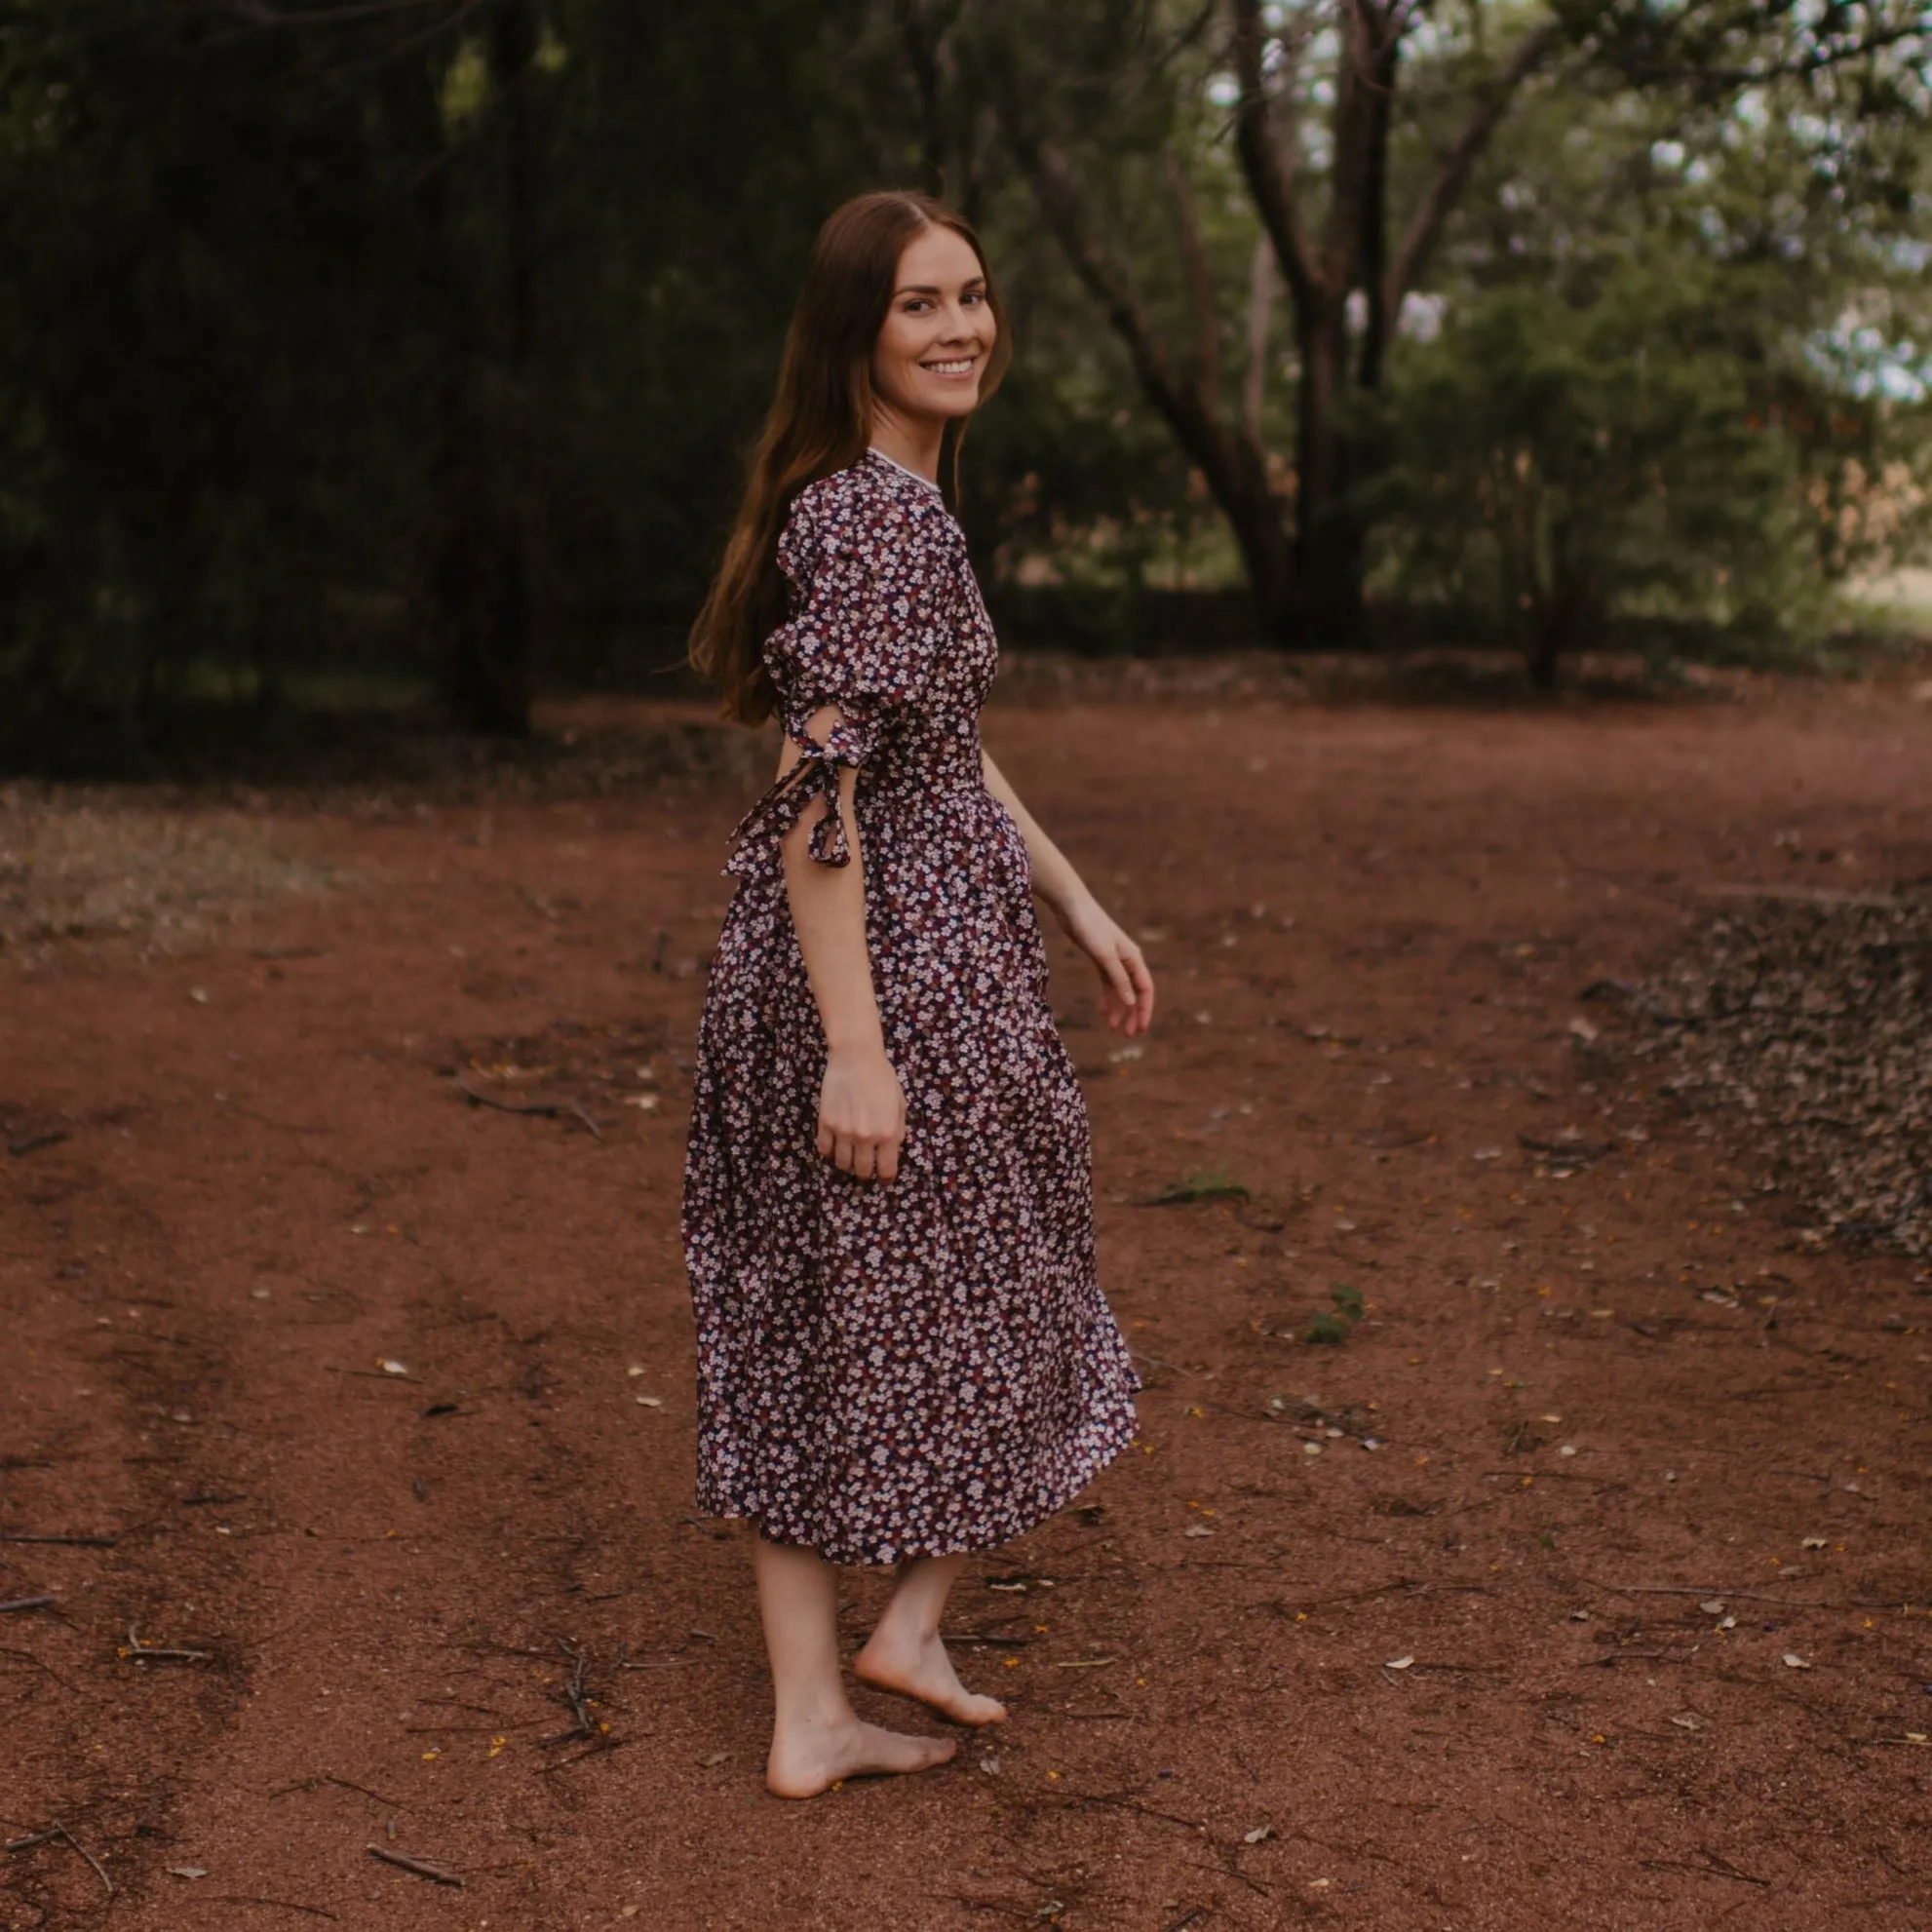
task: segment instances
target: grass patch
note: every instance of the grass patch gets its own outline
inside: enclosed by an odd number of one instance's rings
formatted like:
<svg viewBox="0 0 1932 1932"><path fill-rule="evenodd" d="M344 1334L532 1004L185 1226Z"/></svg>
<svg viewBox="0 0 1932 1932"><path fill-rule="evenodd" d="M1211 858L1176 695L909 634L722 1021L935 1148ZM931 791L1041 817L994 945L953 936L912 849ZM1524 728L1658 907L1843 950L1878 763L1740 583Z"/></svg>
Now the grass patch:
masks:
<svg viewBox="0 0 1932 1932"><path fill-rule="evenodd" d="M1301 1337L1304 1342L1325 1345L1338 1345L1346 1341L1365 1313L1366 1303L1362 1292L1351 1285L1337 1282L1330 1285L1332 1308L1315 1315L1303 1330Z"/></svg>
<svg viewBox="0 0 1932 1932"><path fill-rule="evenodd" d="M1163 1206L1220 1199L1248 1200L1251 1191L1221 1169L1197 1167L1189 1168L1184 1178L1162 1188L1140 1204L1147 1206Z"/></svg>

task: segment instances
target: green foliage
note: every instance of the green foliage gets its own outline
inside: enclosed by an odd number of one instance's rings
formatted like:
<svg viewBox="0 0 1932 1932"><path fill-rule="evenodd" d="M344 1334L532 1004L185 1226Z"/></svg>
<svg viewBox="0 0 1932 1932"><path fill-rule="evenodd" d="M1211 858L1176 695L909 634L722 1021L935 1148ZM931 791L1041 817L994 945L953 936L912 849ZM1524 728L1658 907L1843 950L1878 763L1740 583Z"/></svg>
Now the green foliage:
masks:
<svg viewBox="0 0 1932 1932"><path fill-rule="evenodd" d="M1237 583L1247 550L1143 389L1142 370L1043 220L998 102L1020 98L1063 149L1162 355L1229 425L1256 426L1267 515L1293 516L1301 342L1267 257L1230 130L1226 13L1171 0L959 7L950 0L753 0L702 10L608 0L502 0L449 9L70 0L0 10L0 759L46 761L77 735L103 756L139 749L183 706L247 705L266 731L317 687L443 688L472 722L515 730L537 682L632 682L678 658L762 414L804 255L821 216L850 192L894 181L943 188L983 228L1009 298L1019 348L1003 396L972 428L960 512L991 597L1024 634L1108 651L1145 644L1153 600ZM1737 0L1696 9L1493 0L1432 13L1403 51L1387 162L1390 208L1416 209L1506 48L1550 12L1565 20L1571 53L1532 77L1477 168L1421 285L1441 330L1398 329L1379 398L1347 423L1375 590L1538 657L1631 623L1741 638L1802 636L1845 575L1921 554L1932 489L1927 409L1895 381L1906 343L1932 340L1923 278L1928 97L1900 0L1808 12ZM1300 214L1318 233L1334 165L1325 133L1338 38L1307 33L1291 81ZM1282 0L1271 19L1314 24L1313 0ZM1858 54L1860 22L1894 38Z"/></svg>
<svg viewBox="0 0 1932 1932"><path fill-rule="evenodd" d="M1171 1205L1217 1199L1247 1199L1250 1191L1221 1169L1195 1166L1189 1168L1181 1180L1169 1184L1149 1198L1148 1205Z"/></svg>
<svg viewBox="0 0 1932 1932"><path fill-rule="evenodd" d="M1360 1291L1348 1283L1331 1283L1332 1311L1324 1311L1314 1315L1301 1333L1303 1342L1321 1345L1339 1345L1347 1340L1366 1311L1366 1301Z"/></svg>
<svg viewBox="0 0 1932 1932"><path fill-rule="evenodd" d="M1832 585L1850 571L1911 556L1926 537L1927 410L1884 394L1848 361L1852 342L1911 362L1917 249L1900 216L1927 144L1869 130L1852 114L1829 129L1769 90L1690 101L1602 87L1549 94L1527 104L1493 157L1486 190L1447 252L1431 306L1440 328L1400 345L1376 432L1383 464L1363 490L1378 528L1377 577L1384 596L1428 607L1468 636L1512 638L1546 679L1565 648L1633 635L1734 653L1780 654L1816 638L1833 619Z"/></svg>
<svg viewBox="0 0 1932 1932"><path fill-rule="evenodd" d="M1794 449L1769 420L1770 404L1725 333L1728 310L1671 264L1662 273L1638 263L1621 268L1587 308L1546 290L1511 285L1469 299L1434 343L1410 358L1391 403L1399 425L1398 459L1388 474L1387 556L1404 590L1449 602L1479 636L1513 638L1538 662L1602 636L1612 616L1658 616L1719 627L1789 628L1817 603L1815 558L1807 556Z"/></svg>

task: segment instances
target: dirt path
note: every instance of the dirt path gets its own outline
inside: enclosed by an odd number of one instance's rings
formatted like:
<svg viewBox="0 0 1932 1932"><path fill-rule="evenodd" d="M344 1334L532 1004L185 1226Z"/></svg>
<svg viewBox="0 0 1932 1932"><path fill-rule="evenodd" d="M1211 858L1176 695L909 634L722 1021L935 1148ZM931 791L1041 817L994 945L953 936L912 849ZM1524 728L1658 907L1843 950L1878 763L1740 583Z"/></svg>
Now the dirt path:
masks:
<svg viewBox="0 0 1932 1932"><path fill-rule="evenodd" d="M1807 1251L1799 1203L1762 1192L1750 1153L1642 1089L1587 983L1657 960L1719 884L1874 885L1932 872L1932 712L1850 695L1669 711L1521 715L1131 706L993 713L987 737L1040 814L1149 943L1165 1012L1140 1058L1114 1054L1074 966L1056 955L1056 995L1095 1113L1104 1276L1146 1373L1142 1439L1077 1511L974 1566L955 1603L970 1673L1018 1706L1005 1734L932 1778L786 1807L758 1788L765 1688L743 1548L689 1513L691 1351L675 1222L688 1048L723 893L719 844L742 799L433 811L380 828L320 818L287 829L364 886L289 902L199 955L148 964L78 948L0 980L0 1100L18 1154L0 1160L0 1532L113 1538L112 1544L0 1543L0 1601L52 1594L54 1606L0 1613L0 1825L72 1831L0 1863L0 1927L564 1929L1275 1928L1921 1928L1932 1923L1932 1568L1926 1553L1932 1285L1912 1263ZM600 1126L467 1105L450 1072L491 1095L572 1101ZM1297 1339L1339 1281L1368 1299L1341 1346ZM1136 1205L1192 1171L1241 1182L1249 1198ZM589 1734L570 1731L568 1643L588 1657ZM459 1870L460 1890L377 1861L369 1845ZM129 1657L130 1633L205 1660ZM853 1630L881 1582L853 1577Z"/></svg>

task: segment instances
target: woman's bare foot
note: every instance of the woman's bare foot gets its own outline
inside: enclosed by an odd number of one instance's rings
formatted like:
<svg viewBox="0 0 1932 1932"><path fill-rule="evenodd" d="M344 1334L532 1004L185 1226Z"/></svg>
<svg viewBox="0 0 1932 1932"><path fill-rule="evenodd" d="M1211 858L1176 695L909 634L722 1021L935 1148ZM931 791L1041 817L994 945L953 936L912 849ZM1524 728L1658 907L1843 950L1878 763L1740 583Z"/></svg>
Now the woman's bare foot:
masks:
<svg viewBox="0 0 1932 1932"><path fill-rule="evenodd" d="M810 1798L848 1777L916 1773L944 1763L955 1756L955 1740L896 1733L853 1719L834 1724L798 1723L776 1731L767 1762L766 1783L772 1794L788 1798Z"/></svg>
<svg viewBox="0 0 1932 1932"><path fill-rule="evenodd" d="M1008 1716L1005 1706L993 1698L969 1692L959 1681L950 1656L939 1635L904 1637L881 1624L854 1661L854 1675L871 1686L914 1698L955 1721L976 1727L999 1723Z"/></svg>

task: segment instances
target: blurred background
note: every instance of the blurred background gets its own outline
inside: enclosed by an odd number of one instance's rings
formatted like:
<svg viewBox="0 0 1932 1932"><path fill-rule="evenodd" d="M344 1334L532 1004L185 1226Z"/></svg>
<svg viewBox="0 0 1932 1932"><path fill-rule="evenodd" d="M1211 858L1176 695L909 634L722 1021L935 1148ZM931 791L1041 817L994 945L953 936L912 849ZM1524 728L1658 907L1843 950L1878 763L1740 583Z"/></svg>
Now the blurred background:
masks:
<svg viewBox="0 0 1932 1932"><path fill-rule="evenodd" d="M17 772L134 770L187 744L277 745L392 710L514 739L541 694L680 689L682 639L732 511L813 231L842 197L880 184L937 191L980 225L1013 311L1018 359L968 441L960 513L1007 643L1105 656L1262 646L1282 652L1501 646L1545 686L1583 649L1790 664L1924 631L1932 482L1928 22L1904 0L10 0L0 23L0 760Z"/></svg>

